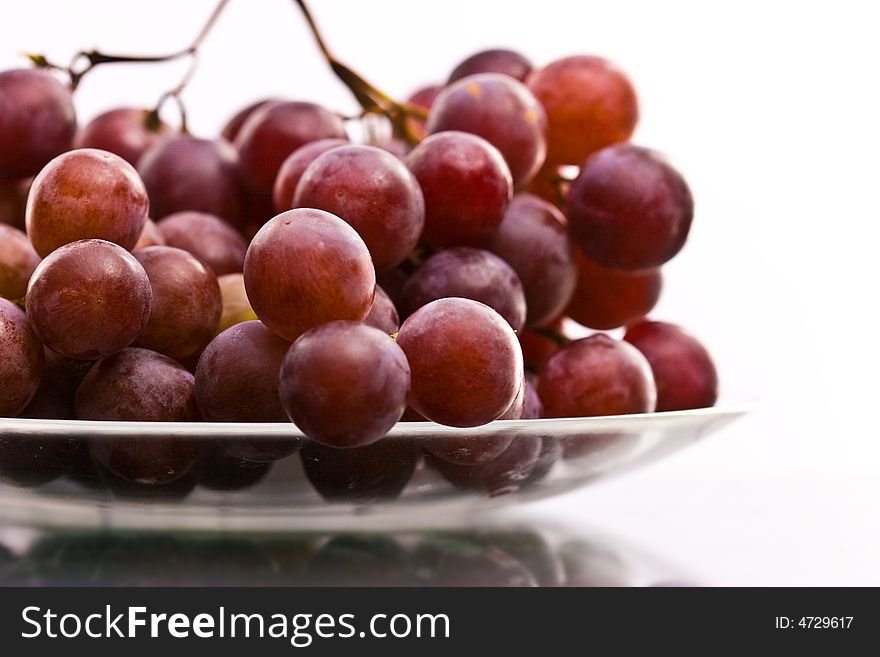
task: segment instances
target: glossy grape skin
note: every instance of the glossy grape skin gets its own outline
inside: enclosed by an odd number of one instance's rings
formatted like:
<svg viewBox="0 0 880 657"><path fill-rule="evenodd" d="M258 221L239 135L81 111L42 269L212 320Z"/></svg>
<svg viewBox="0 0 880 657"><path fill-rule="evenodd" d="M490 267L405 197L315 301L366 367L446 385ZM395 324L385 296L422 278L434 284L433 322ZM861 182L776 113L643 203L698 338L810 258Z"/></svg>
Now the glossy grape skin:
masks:
<svg viewBox="0 0 880 657"><path fill-rule="evenodd" d="M407 319L401 327L397 341L405 353L411 368L411 391L409 401L414 410L432 421L452 426L467 427L485 424L499 417L510 407L518 392L523 378L522 355L514 332L506 321L488 306L468 299L450 298L434 301L422 307Z"/></svg>
<svg viewBox="0 0 880 657"><path fill-rule="evenodd" d="M378 533L362 534L334 534L320 548L310 561L305 577L308 586L335 587L399 587L415 585L409 552L390 535Z"/></svg>
<svg viewBox="0 0 880 657"><path fill-rule="evenodd" d="M369 252L363 241L347 223L332 214L317 209L296 209L282 213L267 223L252 240L245 259L244 275L247 294L254 310L263 323L279 336L291 342L311 328L336 319L363 320L372 306L375 287L375 272Z"/></svg>
<svg viewBox="0 0 880 657"><path fill-rule="evenodd" d="M498 149L509 166L514 187L520 187L529 183L545 162L547 144L545 135L547 122L543 107L524 84L506 75L494 73L484 73L463 78L442 90L435 101L426 125L428 134L457 130L481 136Z"/></svg>
<svg viewBox="0 0 880 657"><path fill-rule="evenodd" d="M247 297L243 274L233 273L218 277L222 300L222 312L217 331L218 334L237 324L258 319Z"/></svg>
<svg viewBox="0 0 880 657"><path fill-rule="evenodd" d="M623 326L647 315L654 307L659 299L662 288L662 275L659 269L633 272L605 268L592 262L577 249L578 279L576 289L566 310L567 315L584 326L598 330L608 330Z"/></svg>
<svg viewBox="0 0 880 657"><path fill-rule="evenodd" d="M0 297L16 300L24 297L31 275L41 260L36 253L26 235L16 228L0 223Z"/></svg>
<svg viewBox="0 0 880 657"><path fill-rule="evenodd" d="M20 179L35 175L46 163L71 147L76 127L76 119L70 90L46 71L31 69L17 69L0 72L0 179Z"/></svg>
<svg viewBox="0 0 880 657"><path fill-rule="evenodd" d="M399 314L394 304L390 298L378 284L376 287L374 300L370 312L364 320L365 324L380 330L385 333L390 335L398 331L400 324Z"/></svg>
<svg viewBox="0 0 880 657"><path fill-rule="evenodd" d="M491 497L514 492L527 482L541 455L542 441L539 436L527 435L516 435L509 445L500 455L484 463L473 465L461 465L433 457L429 457L428 461L442 476L459 489L485 492Z"/></svg>
<svg viewBox="0 0 880 657"><path fill-rule="evenodd" d="M466 247L455 247L440 252L430 257L407 280L401 295L401 310L405 318L428 303L441 298L454 297L473 299L489 306L504 318L516 332L523 327L526 316L526 300L521 282L512 268L499 257L485 250Z"/></svg>
<svg viewBox="0 0 880 657"><path fill-rule="evenodd" d="M362 447L350 448L333 448L314 442L308 442L299 453L304 471L311 484L322 497L331 501L343 501L366 502L379 499L393 499L399 496L410 479L417 465L419 454L412 441L386 439Z"/></svg>
<svg viewBox="0 0 880 657"><path fill-rule="evenodd" d="M211 268L217 276L242 272L248 245L242 236L226 222L216 216L201 212L186 211L168 215L156 225L166 245L182 249L196 256Z"/></svg>
<svg viewBox="0 0 880 657"><path fill-rule="evenodd" d="M657 389L656 411L683 410L712 407L718 399L718 375L710 354L699 341L676 325L654 321L644 321L628 327L624 339L638 349L650 363Z"/></svg>
<svg viewBox="0 0 880 657"><path fill-rule="evenodd" d="M121 158L111 153L95 149L80 149L59 155L43 168L34 180L29 193L26 215L27 233L37 253L44 257L59 247L78 240L94 238L113 242L131 251L139 239L147 218L149 206L146 190L135 169Z"/></svg>
<svg viewBox="0 0 880 657"><path fill-rule="evenodd" d="M616 415L651 412L655 409L656 389L648 361L632 346L603 334L597 334L570 343L554 355L547 363L541 375L538 390L544 409L545 417L575 417Z"/></svg>
<svg viewBox="0 0 880 657"><path fill-rule="evenodd" d="M583 166L570 191L567 214L574 239L588 257L595 262L606 267L627 270L641 270L659 267L678 253L686 241L693 217L694 205L690 191L682 176L654 151L626 144L606 148L592 156Z"/></svg>
<svg viewBox="0 0 880 657"><path fill-rule="evenodd" d="M0 299L0 417L8 417L17 415L26 407L35 394L40 384L44 366L43 350L28 318L16 305L4 299Z"/></svg>
<svg viewBox="0 0 880 657"><path fill-rule="evenodd" d="M639 117L638 102L634 88L626 76L604 59L590 56L574 56L561 59L533 72L527 80L528 86L543 106L547 114L548 164L580 164L592 153L608 145L628 140L633 133Z"/></svg>
<svg viewBox="0 0 880 657"><path fill-rule="evenodd" d="M331 213L343 219L357 231L369 249L376 269L380 271L393 268L405 259L417 245L425 220L425 206L422 192L417 181L402 162L388 151L373 146L345 145L328 151L316 158L304 172L298 184L293 202L295 207L317 208Z"/></svg>
<svg viewBox="0 0 880 657"><path fill-rule="evenodd" d="M475 53L462 61L454 68L448 79L447 84L450 84L458 80L475 74L488 73L504 74L521 82L525 81L533 68L532 63L525 57L519 53L508 49L490 49Z"/></svg>
<svg viewBox="0 0 880 657"><path fill-rule="evenodd" d="M419 182L424 195L426 214L422 242L433 246L444 247L460 245L469 246L482 246L499 226L512 195L512 181L509 169L500 152L485 140L478 136L456 131L448 131L431 135L414 148L407 157L406 164Z"/></svg>
<svg viewBox="0 0 880 657"><path fill-rule="evenodd" d="M27 312L42 343L64 356L76 360L96 360L120 350L131 344L147 324L150 313L152 293L148 277L140 263L129 253L117 245L101 240L82 240L61 247L42 261L31 278L26 297Z"/></svg>
<svg viewBox="0 0 880 657"><path fill-rule="evenodd" d="M197 398L204 420L212 422L284 422L288 419L279 396L279 371L290 344L275 335L260 322L255 320L236 324L216 337L203 352L196 369L195 380Z"/></svg>
<svg viewBox="0 0 880 657"><path fill-rule="evenodd" d="M121 157L133 166L137 166L140 159L144 152L166 137L174 133L169 126L158 119L154 127L151 123L150 110L130 108L119 108L102 113L94 118L76 135L75 148L93 148L108 151Z"/></svg>
<svg viewBox="0 0 880 657"><path fill-rule="evenodd" d="M25 215L28 193L33 179L28 178L20 180L8 181L0 180L0 224L6 224L25 231Z"/></svg>
<svg viewBox="0 0 880 657"><path fill-rule="evenodd" d="M148 275L152 290L152 300L150 318L133 345L164 354L181 362L201 352L213 338L220 321L222 310L222 299L217 277L209 267L186 251L168 246L158 246L142 249L134 254Z"/></svg>
<svg viewBox="0 0 880 657"><path fill-rule="evenodd" d="M542 326L562 313L574 292L577 274L574 250L569 237L565 218L554 206L531 194L517 194L509 205L499 228L489 241L486 248L502 258L513 268L523 285L528 312L524 324L529 327Z"/></svg>
<svg viewBox="0 0 880 657"><path fill-rule="evenodd" d="M410 369L405 355L393 339L379 330L358 322L336 321L313 328L296 340L285 357L279 375L281 399L289 417L307 437L328 446L342 448L362 447L378 441L398 422L406 407L410 383Z"/></svg>
<svg viewBox="0 0 880 657"><path fill-rule="evenodd" d="M296 150L287 157L282 164L276 177L273 188L273 200L274 208L278 213L294 208L294 196L303 174L312 162L325 152L339 146L348 145L348 140L339 138L327 138L307 143Z"/></svg>
<svg viewBox="0 0 880 657"><path fill-rule="evenodd" d="M135 251L152 246L165 246L166 242L155 222L148 218L146 221L140 237L132 250Z"/></svg>
<svg viewBox="0 0 880 657"><path fill-rule="evenodd" d="M306 143L326 138L346 138L344 122L341 117L316 104L305 102L279 102L267 104L253 113L243 124L235 142L240 155L243 175L249 189L271 199L275 180L282 164L288 156Z"/></svg>
<svg viewBox="0 0 880 657"><path fill-rule="evenodd" d="M138 164L138 171L144 182L150 198L152 219L158 221L171 214L184 211L196 211L212 214L237 227L242 225L246 198L240 178L238 156L234 148L226 141L200 139L189 136L180 136L163 140L145 152Z"/></svg>
<svg viewBox="0 0 880 657"><path fill-rule="evenodd" d="M527 374L525 388L525 400L521 419L538 419L544 417L543 405L537 391L537 376L534 380Z"/></svg>
<svg viewBox="0 0 880 657"><path fill-rule="evenodd" d="M264 99L253 102L240 110L228 120L221 131L221 136L229 142L234 143L244 123L256 112L270 103L274 103L281 102L276 99Z"/></svg>

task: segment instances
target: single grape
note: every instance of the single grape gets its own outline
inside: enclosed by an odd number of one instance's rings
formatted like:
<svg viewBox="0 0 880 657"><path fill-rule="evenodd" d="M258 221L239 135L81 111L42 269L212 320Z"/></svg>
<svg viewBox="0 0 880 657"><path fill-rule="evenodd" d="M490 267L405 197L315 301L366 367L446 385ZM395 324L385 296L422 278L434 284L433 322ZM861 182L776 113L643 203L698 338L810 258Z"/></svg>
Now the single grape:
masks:
<svg viewBox="0 0 880 657"><path fill-rule="evenodd" d="M33 69L17 69L0 72L0 179L20 179L35 175L48 162L71 147L76 127L76 119L70 89L61 83L46 71Z"/></svg>
<svg viewBox="0 0 880 657"><path fill-rule="evenodd" d="M111 241L131 251L139 239L147 219L149 204L145 187L134 168L117 155L95 149L80 149L57 156L37 175L30 190L26 214L27 233L37 253L44 257L63 245L79 240L93 238Z"/></svg>
<svg viewBox="0 0 880 657"><path fill-rule="evenodd" d="M485 139L499 150L509 167L514 187L526 186L545 162L547 145L545 134L547 123L543 107L524 84L506 75L495 73L484 73L463 78L451 84L440 92L430 113L426 127L428 134L454 130L475 134Z"/></svg>
<svg viewBox="0 0 880 657"><path fill-rule="evenodd" d="M271 468L271 463L266 462L261 463L245 460L232 455L221 445L216 445L202 450L194 470L198 484L211 490L228 491L242 490L249 488L265 478Z"/></svg>
<svg viewBox="0 0 880 657"><path fill-rule="evenodd" d="M232 144L236 139L243 125L251 115L271 103L281 102L276 99L263 99L254 102L241 109L229 119L221 131L221 136Z"/></svg>
<svg viewBox="0 0 880 657"><path fill-rule="evenodd" d="M404 316L408 316L429 302L442 298L459 297L478 301L491 307L507 321L516 332L523 327L527 310L523 286L514 270L499 257L487 251L468 247L455 247L440 252L432 256L407 280L401 295L401 310Z"/></svg>
<svg viewBox="0 0 880 657"><path fill-rule="evenodd" d="M66 358L44 347L44 369L39 388L29 404L18 416L39 419L59 419L70 420L75 419L74 400L77 388L92 366L92 362L74 361Z"/></svg>
<svg viewBox="0 0 880 657"><path fill-rule="evenodd" d="M317 157L305 170L298 184L293 202L295 207L317 208L334 214L344 220L356 230L370 250L376 269L381 271L395 267L407 257L417 244L424 225L425 211L424 198L418 183L403 163L389 152L372 146L348 145L332 149Z"/></svg>
<svg viewBox="0 0 880 657"><path fill-rule="evenodd" d="M240 179L238 155L233 147L225 141L200 139L189 136L180 136L163 140L145 152L138 164L138 170L143 180L150 198L152 219L158 221L171 214L183 211L196 211L212 214L237 227L243 226L246 197Z"/></svg>
<svg viewBox="0 0 880 657"><path fill-rule="evenodd" d="M465 77L477 74L486 73L504 74L521 82L525 81L533 68L532 63L520 53L506 49L491 49L475 53L458 64L453 70L446 84L450 84Z"/></svg>
<svg viewBox="0 0 880 657"><path fill-rule="evenodd" d="M222 300L222 310L221 317L217 331L218 334L237 324L258 319L247 297L243 274L233 273L218 277Z"/></svg>
<svg viewBox="0 0 880 657"><path fill-rule="evenodd" d="M146 221L140 237L132 250L135 251L152 246L165 246L166 242L155 222L148 218Z"/></svg>
<svg viewBox="0 0 880 657"><path fill-rule="evenodd" d="M0 417L16 416L25 408L37 392L43 374L44 362L43 350L27 316L14 304L4 299L0 299Z"/></svg>
<svg viewBox="0 0 880 657"><path fill-rule="evenodd" d="M265 197L271 198L274 184L281 166L288 156L306 143L326 138L346 139L344 122L341 117L316 104L305 102L278 102L267 104L252 114L242 125L235 142L240 155L243 175L249 188Z"/></svg>
<svg viewBox="0 0 880 657"><path fill-rule="evenodd" d="M146 272L152 288L152 301L150 317L143 330L134 342L134 346L141 347L164 354L179 361L183 361L200 353L213 338L220 321L222 310L222 298L216 276L209 267L186 251L168 246L158 246L142 249L134 254Z"/></svg>
<svg viewBox="0 0 880 657"><path fill-rule="evenodd" d="M564 340L567 339L564 332L565 316L560 316L545 325L534 330L526 329L518 335L523 354L526 367L534 373L540 373L546 363L560 348L560 340L553 337L558 336Z"/></svg>
<svg viewBox="0 0 880 657"><path fill-rule="evenodd" d="M572 417L618 415L653 411L656 400L656 389L648 361L632 346L603 334L597 334L570 343L554 355L546 364L541 376L538 390L546 417Z"/></svg>
<svg viewBox="0 0 880 657"><path fill-rule="evenodd" d="M31 278L26 296L27 312L42 343L65 357L77 360L96 360L120 350L131 344L147 324L150 313L152 294L149 278L140 263L129 253L117 245L101 240L81 240L59 248L42 261Z"/></svg>
<svg viewBox="0 0 880 657"><path fill-rule="evenodd" d="M569 237L565 218L554 206L531 194L517 194L509 205L499 228L489 241L486 248L499 256L513 268L522 284L528 311L524 325L531 327L544 325L561 314L570 300L575 288L577 272L574 251Z"/></svg>
<svg viewBox="0 0 880 657"><path fill-rule="evenodd" d="M418 413L438 423L463 427L476 426L487 423L501 416L513 403L523 379L522 355L514 332L506 321L487 305L468 299L448 298L434 301L420 308L403 323L398 336L398 343L405 353L411 367L412 379L409 403Z"/></svg>
<svg viewBox="0 0 880 657"><path fill-rule="evenodd" d="M686 241L693 217L694 205L690 191L682 176L654 151L625 144L603 149L590 158L582 168L570 191L567 210L572 235L587 257L604 267L627 270L641 270L659 267L678 253Z"/></svg>
<svg viewBox="0 0 880 657"><path fill-rule="evenodd" d="M94 118L76 135L75 148L93 148L111 152L121 157L133 166L137 166L140 159L144 152L163 139L173 135L172 129L149 110L129 108L119 108L102 113Z"/></svg>
<svg viewBox="0 0 880 657"><path fill-rule="evenodd" d="M547 164L580 164L592 153L608 145L628 140L635 129L639 114L636 93L626 76L604 59L590 56L574 56L561 59L533 72L526 82L546 111L548 126L547 135L548 145Z"/></svg>
<svg viewBox="0 0 880 657"><path fill-rule="evenodd" d="M296 150L285 159L279 170L273 186L273 199L274 209L279 213L294 207L294 196L301 177L311 163L321 155L329 150L349 143L346 139L336 138L327 138L307 143Z"/></svg>
<svg viewBox="0 0 880 657"><path fill-rule="evenodd" d="M260 321L247 321L235 325L218 335L203 352L196 369L195 380L197 398L204 420L212 422L284 422L288 419L279 397L279 371L290 344L273 334Z"/></svg>
<svg viewBox="0 0 880 657"><path fill-rule="evenodd" d="M311 329L296 340L285 357L280 370L280 396L289 417L306 436L313 440L332 447L361 447L380 440L400 419L405 409L410 382L410 370L405 354L392 338L375 328L351 321L335 321Z"/></svg>
<svg viewBox="0 0 880 657"><path fill-rule="evenodd" d="M592 262L577 249L578 274L577 285L566 312L573 320L587 327L599 330L607 330L623 326L647 315L658 301L662 288L662 276L659 269L633 272L605 268Z"/></svg>
<svg viewBox="0 0 880 657"><path fill-rule="evenodd" d="M473 465L461 465L434 457L429 457L428 461L442 476L459 489L482 491L492 497L515 492L527 482L541 455L542 443L541 436L525 435L516 435L505 450L495 458L486 462Z"/></svg>
<svg viewBox="0 0 880 657"><path fill-rule="evenodd" d="M196 256L211 268L219 276L242 271L248 244L241 235L227 223L216 216L201 212L185 211L168 215L157 224L160 233L166 245L182 249Z"/></svg>
<svg viewBox="0 0 880 657"><path fill-rule="evenodd" d="M431 108L437 96L443 88L443 85L433 84L429 84L418 89L411 94L407 99L408 104L422 109L428 112ZM425 120L414 116L408 116L406 120L410 133L421 139L425 136Z"/></svg>
<svg viewBox="0 0 880 657"><path fill-rule="evenodd" d="M314 209L296 209L282 213L267 223L255 236L247 252L244 269L245 283L248 297L255 312L267 327L284 339L292 341L311 328L336 319L364 320L372 305L375 287L375 272L367 247L351 226L330 213Z"/></svg>
<svg viewBox="0 0 880 657"><path fill-rule="evenodd" d="M718 398L718 375L710 354L699 341L676 325L653 321L644 321L628 327L624 339L638 349L650 363L657 389L657 412L712 407Z"/></svg>
<svg viewBox="0 0 880 657"><path fill-rule="evenodd" d="M521 419L538 419L544 416L543 405L538 394L537 389L538 380L536 376L533 378L527 373L526 377L525 392L525 399Z"/></svg>
<svg viewBox="0 0 880 657"><path fill-rule="evenodd" d="M382 288L377 284L373 304L369 313L363 322L367 325L376 328L389 335L397 332L400 325L400 321L397 309L392 301Z"/></svg>
<svg viewBox="0 0 880 657"><path fill-rule="evenodd" d="M0 224L6 224L24 231L26 224L25 219L27 199L32 180L30 177L22 180L5 181L0 178Z"/></svg>
<svg viewBox="0 0 880 657"><path fill-rule="evenodd" d="M509 170L500 152L485 140L475 135L456 131L449 131L431 135L414 148L405 162L418 181L424 194L426 214L422 242L439 247L460 245L479 246L486 242L499 226L512 195L512 182Z"/></svg>
<svg viewBox="0 0 880 657"><path fill-rule="evenodd" d="M15 300L23 298L26 292L28 282L41 259L34 250L26 235L17 229L5 224L0 224L0 297Z"/></svg>

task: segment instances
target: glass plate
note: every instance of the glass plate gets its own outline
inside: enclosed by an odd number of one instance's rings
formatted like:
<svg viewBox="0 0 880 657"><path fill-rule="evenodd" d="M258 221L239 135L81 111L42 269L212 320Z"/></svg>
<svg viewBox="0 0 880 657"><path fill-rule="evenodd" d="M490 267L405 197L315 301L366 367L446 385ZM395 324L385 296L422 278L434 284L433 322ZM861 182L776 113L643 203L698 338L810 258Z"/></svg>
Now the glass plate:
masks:
<svg viewBox="0 0 880 657"><path fill-rule="evenodd" d="M399 423L383 440L367 448L334 451L309 442L290 424L127 423L16 419L0 419L0 520L44 527L115 527L132 529L277 531L297 529L388 528L414 526L435 520L439 514L483 510L561 494L585 486L600 478L641 467L689 445L753 409L750 403L695 410L608 417L498 421L472 429L451 428L428 422ZM462 462L484 459L482 464L450 463L449 458ZM111 468L97 465L94 455ZM131 478L153 482L132 484ZM447 460L434 456L443 451Z"/></svg>

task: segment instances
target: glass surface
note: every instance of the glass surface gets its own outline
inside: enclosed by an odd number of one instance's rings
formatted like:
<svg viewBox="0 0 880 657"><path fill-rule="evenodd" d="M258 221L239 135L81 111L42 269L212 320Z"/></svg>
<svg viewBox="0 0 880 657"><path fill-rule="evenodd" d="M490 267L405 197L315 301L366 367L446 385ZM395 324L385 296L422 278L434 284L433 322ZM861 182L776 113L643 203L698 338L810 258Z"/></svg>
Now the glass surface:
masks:
<svg viewBox="0 0 880 657"><path fill-rule="evenodd" d="M119 527L132 529L277 531L294 529L383 528L423 526L446 514L509 506L574 490L601 478L638 468L695 442L751 410L750 403L696 410L609 417L498 421L472 429L451 428L427 422L399 423L379 445L361 452L321 450L309 444L292 424L125 423L15 419L0 419L0 521L50 527ZM430 448L459 439L470 455L484 453L493 442L501 445L501 455L481 465L452 465L429 454ZM158 476L175 481L159 486L135 485L118 474L159 452L170 455ZM298 446L302 449L271 463L257 464L239 459L242 453L262 459L267 455L288 452ZM117 474L94 462L97 453Z"/></svg>

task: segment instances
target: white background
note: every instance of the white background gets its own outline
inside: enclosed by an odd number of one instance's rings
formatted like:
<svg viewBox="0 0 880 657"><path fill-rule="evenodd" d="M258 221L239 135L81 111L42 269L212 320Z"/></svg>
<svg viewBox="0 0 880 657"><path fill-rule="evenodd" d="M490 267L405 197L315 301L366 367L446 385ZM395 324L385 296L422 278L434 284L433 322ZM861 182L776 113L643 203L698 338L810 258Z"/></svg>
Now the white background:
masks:
<svg viewBox="0 0 880 657"><path fill-rule="evenodd" d="M640 94L642 118L634 140L667 153L690 181L698 206L690 241L681 255L666 267L666 289L655 315L687 326L705 341L716 355L727 400L758 397L762 412L654 468L532 509L532 514L548 514L612 529L689 567L708 584L880 584L874 557L880 550L880 433L878 429L877 264L880 174L880 48L872 3L852 1L707 3L694 1L540 2L449 0L444 2L312 0L314 14L336 54L384 90L401 97L425 83L442 80L461 57L486 47L510 45L540 64L567 54L598 54L613 60L630 75ZM236 108L270 95L319 101L338 111L355 111L353 100L328 70L290 0L234 0L203 48L201 66L186 95L193 133L213 136ZM1 1L0 69L23 65L20 51L40 52L63 62L82 47L125 53L163 53L187 46L214 5L212 0L89 1ZM76 98L81 121L116 105L149 106L179 79L184 69L180 63L154 66L109 65L92 73L80 87Z"/></svg>

